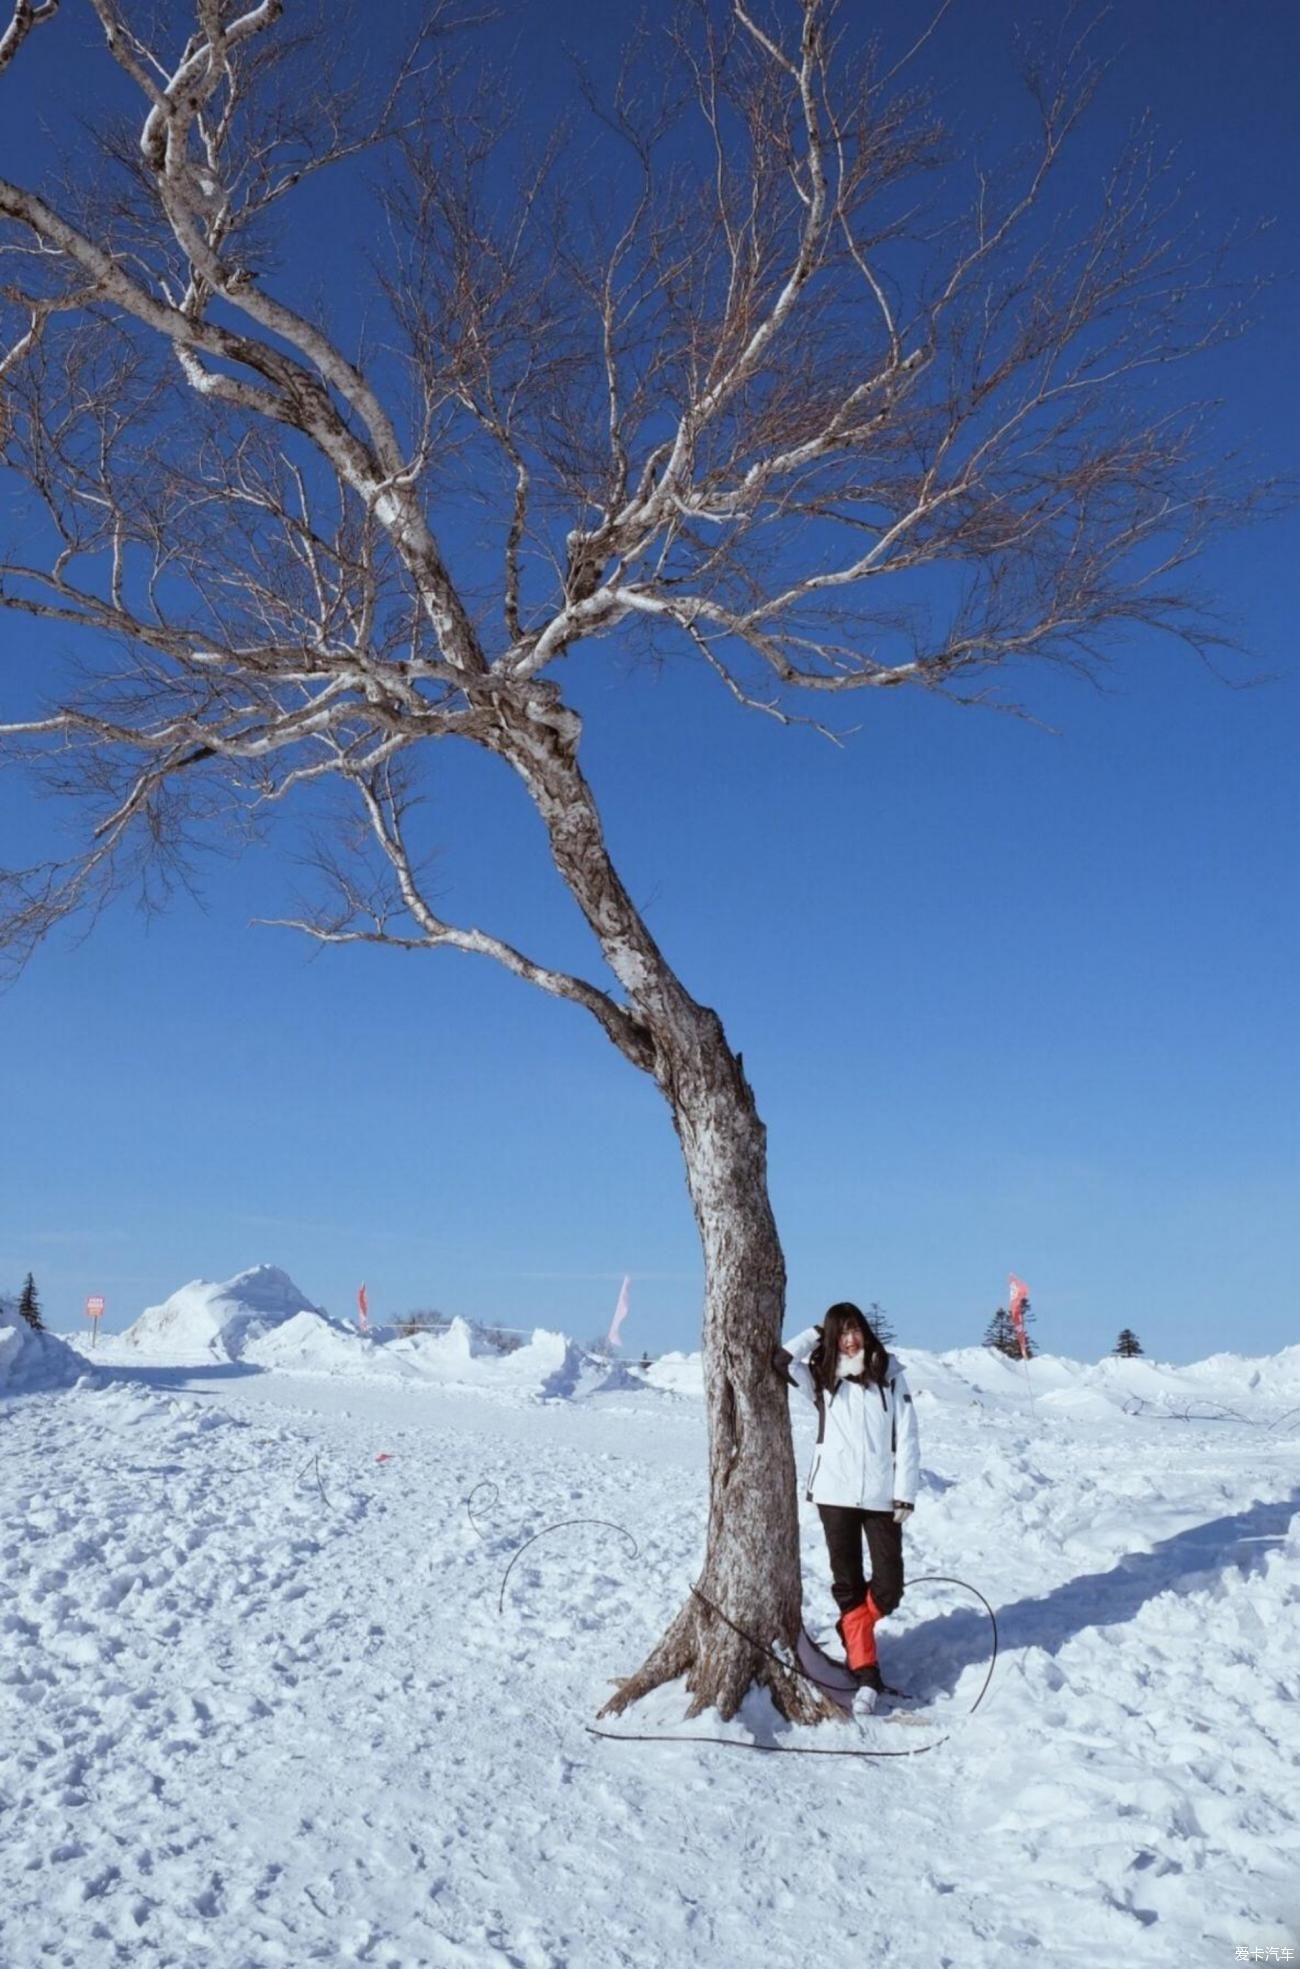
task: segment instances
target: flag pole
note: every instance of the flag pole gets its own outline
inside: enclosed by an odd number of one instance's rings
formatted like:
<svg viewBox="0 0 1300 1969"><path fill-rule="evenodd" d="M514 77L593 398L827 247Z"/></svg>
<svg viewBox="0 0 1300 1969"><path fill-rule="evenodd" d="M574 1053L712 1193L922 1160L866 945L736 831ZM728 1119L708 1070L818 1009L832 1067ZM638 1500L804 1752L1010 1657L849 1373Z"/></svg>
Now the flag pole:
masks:
<svg viewBox="0 0 1300 1969"><path fill-rule="evenodd" d="M1029 1354L1025 1323L1025 1313L1029 1304L1029 1287L1014 1274L1009 1276L1009 1306L1010 1318L1018 1338L1030 1399L1033 1401L1032 1382L1029 1372Z"/></svg>

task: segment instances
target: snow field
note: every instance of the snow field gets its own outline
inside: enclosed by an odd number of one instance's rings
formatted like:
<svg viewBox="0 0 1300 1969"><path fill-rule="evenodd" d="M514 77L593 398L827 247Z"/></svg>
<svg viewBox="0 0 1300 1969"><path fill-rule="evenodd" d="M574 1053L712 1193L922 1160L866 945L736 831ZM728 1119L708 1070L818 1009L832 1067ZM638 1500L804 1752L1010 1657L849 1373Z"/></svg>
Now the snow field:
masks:
<svg viewBox="0 0 1300 1969"><path fill-rule="evenodd" d="M687 1591L703 1546L704 1421L689 1397L633 1389L560 1404L331 1376L208 1369L183 1393L126 1382L0 1399L0 1956L2 1969L261 1969L370 1962L386 1969L644 1969L680 1961L832 1969L870 1959L957 1963L1231 1963L1235 1946L1300 1944L1300 1734L1296 1729L1300 1431L1041 1412L968 1391L921 1405L925 1484L907 1535L908 1577L953 1573L997 1606L1002 1652L988 1695L968 1718L988 1666L989 1626L979 1602L955 1587L917 1584L880 1635L884 1673L922 1698L916 1727L879 1722L791 1733L754 1697L731 1725L684 1721L681 1691L665 1690L609 1728L897 1752L952 1732L933 1752L881 1761L771 1755L697 1744L606 1743L585 1733L614 1676L634 1668ZM825 1636L834 1622L819 1525L803 1525L809 1625ZM548 1532L517 1559L498 1615L501 1576L524 1540L555 1520L612 1519L639 1543L594 1525ZM801 1469L812 1421L795 1410Z"/></svg>

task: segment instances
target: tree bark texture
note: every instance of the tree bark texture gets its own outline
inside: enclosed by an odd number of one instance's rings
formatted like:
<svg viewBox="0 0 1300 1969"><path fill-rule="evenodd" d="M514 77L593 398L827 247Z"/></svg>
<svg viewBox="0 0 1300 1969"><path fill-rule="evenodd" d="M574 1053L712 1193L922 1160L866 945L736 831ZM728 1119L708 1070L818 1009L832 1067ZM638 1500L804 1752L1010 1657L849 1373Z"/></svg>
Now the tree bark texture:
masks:
<svg viewBox="0 0 1300 1969"><path fill-rule="evenodd" d="M724 1719L733 1715L751 1684L766 1685L782 1715L813 1722L828 1713L817 1694L770 1657L774 1643L793 1650L801 1622L801 1581L796 1483L786 1387L770 1366L783 1322L786 1281L784 1260L768 1195L765 1132L739 1058L730 1050L717 1014L699 1006L693 1043L676 1051L670 1094L704 1257L705 1295L703 1344L709 1451L709 1513L704 1567L697 1588L640 1669L623 1682L602 1713L618 1712L657 1685L683 1675L692 1699L689 1715L714 1706Z"/></svg>
<svg viewBox="0 0 1300 1969"><path fill-rule="evenodd" d="M682 1151L705 1267L703 1357L709 1452L709 1515L704 1565L697 1587L639 1671L623 1681L605 1711L618 1711L663 1682L684 1677L692 1698L691 1715L711 1706L730 1718L753 1683L767 1686L783 1715L811 1722L828 1713L820 1698L767 1652L777 1643L792 1649L800 1629L801 1599L797 1497L786 1386L770 1365L784 1319L787 1273L768 1193L766 1134L739 1056L731 1050L718 1014L693 999L660 952L609 858L596 806L576 756L581 723L551 685L532 685L524 707L503 708L486 743L520 773L546 827L554 860L628 997L630 1039L618 1042L635 1064L652 1073L669 1105Z"/></svg>

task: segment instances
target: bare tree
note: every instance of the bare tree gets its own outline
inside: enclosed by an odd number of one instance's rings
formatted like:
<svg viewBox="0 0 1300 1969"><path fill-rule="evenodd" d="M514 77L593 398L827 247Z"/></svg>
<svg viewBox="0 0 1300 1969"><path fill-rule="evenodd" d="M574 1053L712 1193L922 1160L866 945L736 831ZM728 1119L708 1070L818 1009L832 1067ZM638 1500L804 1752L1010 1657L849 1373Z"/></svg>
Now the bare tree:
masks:
<svg viewBox="0 0 1300 1969"><path fill-rule="evenodd" d="M835 697L908 685L979 702L998 667L1022 660L1090 668L1115 630L1153 624L1208 645L1177 575L1226 504L1199 468L1198 416L1143 386L1232 327L1217 262L1180 233L1159 161L1142 141L1119 161L1081 221L1058 192L1058 164L1098 81L1086 36L1029 77L1037 129L1031 148L982 173L950 157L936 119L908 81L934 25L894 64L832 31L833 0L698 0L604 85L581 83L570 128L533 155L475 65L473 33L444 0L383 102L334 83L297 0L196 0L184 47L149 40L126 0L19 1L0 45L7 87L41 26L91 11L141 103L135 132L70 133L65 192L0 179L0 431L7 467L30 489L29 521L0 568L5 608L85 636L82 662L40 709L0 724L0 747L88 805L79 852L5 877L6 946L18 962L55 922L184 864L188 845L224 815L256 822L292 793L335 790L346 813L320 859L324 884L293 922L314 939L477 952L584 1010L669 1103L703 1247L710 1512L700 1585L611 1707L684 1674L696 1705L731 1714L756 1680L796 1719L824 1712L763 1650L796 1639L801 1604L795 1483L785 1390L769 1363L783 1323L786 1272L767 1187L765 1132L739 1055L660 950L613 863L579 755L582 724L555 677L580 642L678 644L743 705L783 721L824 721ZM483 928L449 921L430 895L415 818L423 745L453 738L502 760L529 798L609 973L604 983L548 967ZM382 145L390 168L367 343L344 336L329 301L301 301L271 252L309 174ZM469 503L494 535L492 555L442 544Z"/></svg>

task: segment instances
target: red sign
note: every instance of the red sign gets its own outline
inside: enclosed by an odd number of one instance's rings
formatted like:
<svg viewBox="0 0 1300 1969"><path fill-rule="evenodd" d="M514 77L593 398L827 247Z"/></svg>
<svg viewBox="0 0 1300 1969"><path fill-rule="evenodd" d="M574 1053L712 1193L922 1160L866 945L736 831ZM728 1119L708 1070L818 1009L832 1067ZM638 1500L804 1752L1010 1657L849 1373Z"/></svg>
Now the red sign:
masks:
<svg viewBox="0 0 1300 1969"><path fill-rule="evenodd" d="M105 1299L100 1296L91 1296L86 1299L85 1312L87 1317L92 1320L97 1321L102 1315L105 1309Z"/></svg>

